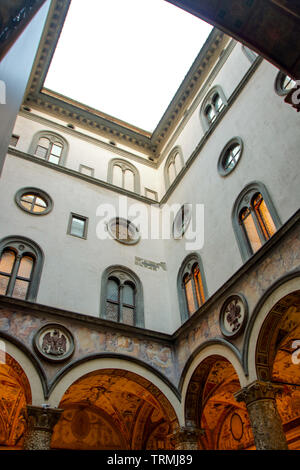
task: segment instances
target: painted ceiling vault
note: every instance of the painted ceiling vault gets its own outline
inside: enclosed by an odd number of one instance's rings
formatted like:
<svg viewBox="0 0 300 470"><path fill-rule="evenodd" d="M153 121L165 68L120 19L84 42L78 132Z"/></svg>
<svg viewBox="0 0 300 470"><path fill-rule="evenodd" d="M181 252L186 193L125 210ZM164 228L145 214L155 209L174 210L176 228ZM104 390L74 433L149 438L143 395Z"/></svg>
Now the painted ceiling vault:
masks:
<svg viewBox="0 0 300 470"><path fill-rule="evenodd" d="M66 392L60 404L64 411L63 415L55 429L52 441L52 448L79 449L145 449L170 448L171 443L168 438L176 422L174 411L160 392L146 380L127 372L116 370L102 370L83 377L75 382Z"/></svg>

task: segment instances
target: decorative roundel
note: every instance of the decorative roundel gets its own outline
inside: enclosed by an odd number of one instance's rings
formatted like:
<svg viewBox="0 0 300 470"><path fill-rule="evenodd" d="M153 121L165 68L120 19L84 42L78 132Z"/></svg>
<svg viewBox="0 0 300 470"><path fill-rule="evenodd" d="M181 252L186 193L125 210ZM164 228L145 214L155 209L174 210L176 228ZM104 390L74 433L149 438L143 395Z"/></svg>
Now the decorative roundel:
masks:
<svg viewBox="0 0 300 470"><path fill-rule="evenodd" d="M219 158L218 163L218 171L221 176L226 176L234 170L238 163L242 155L243 151L243 140L239 137L234 137L229 141L223 149Z"/></svg>
<svg viewBox="0 0 300 470"><path fill-rule="evenodd" d="M45 359L51 361L58 362L63 361L67 359L73 354L74 350L74 340L72 334L66 328L61 325L57 324L48 324L43 327L39 329L34 338L34 346L37 352Z"/></svg>
<svg viewBox="0 0 300 470"><path fill-rule="evenodd" d="M50 196L46 192L42 190L37 188L27 187L28 188L23 188L18 191L15 196L15 200L18 206L24 211L37 216L49 214L48 213L52 210L53 202Z"/></svg>
<svg viewBox="0 0 300 470"><path fill-rule="evenodd" d="M242 438L244 433L243 426L243 422L239 414L237 413L233 413L231 417L230 423L230 427L231 433L233 437L236 441L240 441Z"/></svg>
<svg viewBox="0 0 300 470"><path fill-rule="evenodd" d="M186 203L181 206L181 207L177 213L174 220L172 230L174 239L178 239L181 238L187 229L191 220L192 214L192 209L191 204Z"/></svg>
<svg viewBox="0 0 300 470"><path fill-rule="evenodd" d="M111 219L108 223L108 230L111 236L118 241L122 243L130 245L135 244L140 240L140 234L138 228L130 221L124 218L118 217Z"/></svg>
<svg viewBox="0 0 300 470"><path fill-rule="evenodd" d="M276 77L275 84L275 90L278 95L281 96L287 95L296 85L296 82L289 76L284 73L284 72L280 71L277 75Z"/></svg>
<svg viewBox="0 0 300 470"><path fill-rule="evenodd" d="M220 327L223 335L229 338L233 338L241 334L247 322L248 312L248 308L246 300L241 294L234 294L227 298L222 307L220 313Z"/></svg>

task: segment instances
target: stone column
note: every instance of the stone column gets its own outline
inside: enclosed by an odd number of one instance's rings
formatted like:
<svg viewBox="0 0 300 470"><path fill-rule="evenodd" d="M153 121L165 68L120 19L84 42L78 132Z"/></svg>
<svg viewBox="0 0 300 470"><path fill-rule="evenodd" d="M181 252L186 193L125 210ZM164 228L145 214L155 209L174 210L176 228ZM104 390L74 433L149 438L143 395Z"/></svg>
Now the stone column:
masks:
<svg viewBox="0 0 300 470"><path fill-rule="evenodd" d="M27 408L24 413L26 417L27 427L25 434L24 445L24 450L50 450L51 439L54 426L58 421L63 410L36 406L27 405Z"/></svg>
<svg viewBox="0 0 300 470"><path fill-rule="evenodd" d="M265 382L257 380L242 389L234 395L236 400L239 402L245 402L247 407L257 450L287 450L288 448L285 434L284 433L280 416L278 412L277 406L275 398L277 393L281 392L282 388L269 382Z"/></svg>
<svg viewBox="0 0 300 470"><path fill-rule="evenodd" d="M195 427L189 426L184 427L180 427L173 433L171 438L176 450L198 450L199 448L198 443L199 439L203 432L204 431L200 429Z"/></svg>

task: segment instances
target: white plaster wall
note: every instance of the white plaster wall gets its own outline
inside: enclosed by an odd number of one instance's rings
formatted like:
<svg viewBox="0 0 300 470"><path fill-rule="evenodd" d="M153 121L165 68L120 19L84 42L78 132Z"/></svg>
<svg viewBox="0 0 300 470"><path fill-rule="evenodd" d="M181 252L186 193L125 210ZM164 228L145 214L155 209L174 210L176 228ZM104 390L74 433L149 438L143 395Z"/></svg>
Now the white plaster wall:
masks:
<svg viewBox="0 0 300 470"><path fill-rule="evenodd" d="M252 65L243 52L240 44L236 42L234 48L219 71L213 79L214 69L212 71L208 78L202 86L194 100L193 104L189 107L192 112L188 120L183 120L181 125L177 126L180 132L176 131L167 143L163 152L163 159L167 157L175 146L180 146L182 150L185 163L203 137L205 133L202 126L200 116L200 111L202 103L210 89L217 85L221 86L227 99L231 96L243 77ZM160 166L164 168L164 160ZM217 61L214 68L218 67Z"/></svg>
<svg viewBox="0 0 300 470"><path fill-rule="evenodd" d="M0 237L16 234L30 237L42 247L46 256L37 302L95 316L99 315L101 273L107 267L114 264L122 264L133 270L140 278L144 288L145 322L146 328L172 333L180 324L177 290L177 275L180 265L189 252L186 248L186 240L143 240L135 246L125 246L113 241L99 241L96 236L96 210L99 204L109 202L118 203L119 194L87 182L9 155L5 166L0 191L0 209L4 219L0 229ZM169 205L189 202L194 206L203 203L205 212L204 227L204 246L194 248L202 257L209 297L243 264L232 226L231 213L234 202L241 191L249 183L256 180L266 185L282 224L298 209L300 197L299 182L299 124L300 116L274 92L274 83L278 70L264 61L258 68L229 110L208 138L200 153L167 201ZM108 160L117 155L98 146L80 139L73 133L66 130L64 135L70 144L67 166L77 170L80 163L95 167L95 177L106 181ZM53 211L45 217L34 217L23 212L14 204L14 193L23 186L36 186L48 192L54 200L55 205ZM232 53L211 85L218 84L223 88L228 98L251 65L241 50L240 45L236 45ZM199 117L200 99L196 108L172 146L181 145L186 162L203 135ZM227 142L234 136L240 136L244 143L244 152L236 169L225 178L218 175L217 164L220 153ZM156 170L134 161L141 174L142 186L146 186L159 192L160 196L164 193L164 179L163 164ZM18 148L27 152L33 135L39 130L46 128L41 124L20 116L14 132L21 136ZM89 231L87 241L66 235L70 211L89 217ZM151 271L133 264L136 256L157 262L167 262L167 271ZM130 204L136 204L136 200L130 200Z"/></svg>
<svg viewBox="0 0 300 470"><path fill-rule="evenodd" d="M300 116L275 93L274 84L278 70L268 63L263 62L226 115L216 128L178 186L168 200L169 205L180 201L194 204L203 204L205 211L204 229L205 235L204 246L198 251L202 257L209 295L210 297L242 264L242 260L233 230L231 215L234 202L243 188L252 181L262 182L267 188L282 223L286 222L299 208L300 195L299 176L300 178L299 153L300 138L299 131ZM166 258L169 264L169 281L173 311L178 311L176 280L178 271L182 261L188 253L185 248L186 239L165 242ZM217 170L218 158L225 144L234 136L240 136L244 143L244 152L236 169L226 177L221 177ZM181 323L178 314L177 327Z"/></svg>
<svg viewBox="0 0 300 470"><path fill-rule="evenodd" d="M0 230L0 238L12 235L18 235L28 237L36 242L44 251L45 259L38 295L37 302L43 304L93 316L99 316L100 308L100 288L102 272L109 266L117 264L126 266L135 272L143 284L145 315L145 328L168 332L172 329L167 282L167 273L161 269L154 271L135 265L135 256L157 262L165 261L164 257L163 246L159 241L155 242L142 238L137 245L128 246L111 239L99 241L96 231L97 225L101 219L95 215L99 204L114 204L118 216L119 200L118 194L82 180L8 154L5 164L0 189L0 211L2 215ZM20 188L29 186L41 188L51 196L54 202L53 210L46 216L35 216L22 211L14 201L15 194ZM87 241L67 234L69 216L73 212L89 218ZM136 200L128 199L128 207L137 204Z"/></svg>
<svg viewBox="0 0 300 470"><path fill-rule="evenodd" d="M20 137L17 148L22 151L28 153L30 148L31 142L34 135L38 132L43 130L52 131L64 137L67 141L69 145L69 149L65 164L66 167L79 172L80 164L94 168L94 177L103 181L107 181L108 169L109 161L114 158L120 158L131 162L136 167L140 174L141 186L141 195L145 195L145 187L153 190L159 193L159 185L156 176L156 170L137 161L122 156L115 152L113 146L110 150L94 143L84 140L74 132L65 129L61 130L51 125L29 119L23 116L18 116L13 132Z"/></svg>

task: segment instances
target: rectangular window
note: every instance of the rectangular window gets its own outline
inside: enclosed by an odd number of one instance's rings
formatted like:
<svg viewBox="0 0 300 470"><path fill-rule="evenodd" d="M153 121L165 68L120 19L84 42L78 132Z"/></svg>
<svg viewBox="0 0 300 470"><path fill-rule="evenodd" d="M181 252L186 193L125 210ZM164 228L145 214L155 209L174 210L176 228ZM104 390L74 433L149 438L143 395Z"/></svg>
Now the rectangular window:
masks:
<svg viewBox="0 0 300 470"><path fill-rule="evenodd" d="M151 190L147 188L145 188L145 196L148 198L153 200L158 201L158 195L156 191Z"/></svg>
<svg viewBox="0 0 300 470"><path fill-rule="evenodd" d="M10 141L10 146L15 147L17 146L19 140L19 136L15 135L12 135Z"/></svg>
<svg viewBox="0 0 300 470"><path fill-rule="evenodd" d="M85 175L93 177L94 175L94 169L85 165L80 164L79 168L79 172Z"/></svg>
<svg viewBox="0 0 300 470"><path fill-rule="evenodd" d="M87 230L88 220L86 217L79 215L71 213L69 223L68 230L68 234L73 236L85 239L87 238Z"/></svg>

